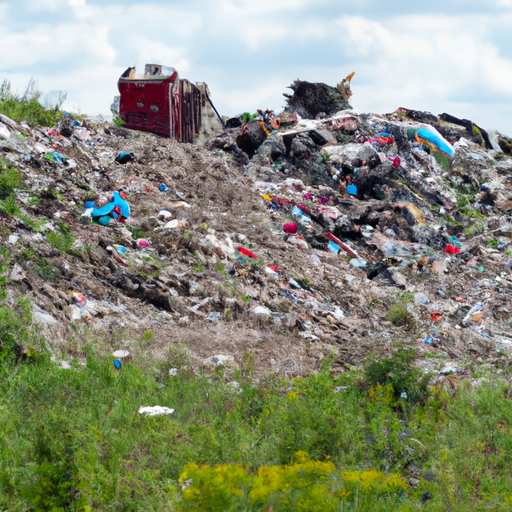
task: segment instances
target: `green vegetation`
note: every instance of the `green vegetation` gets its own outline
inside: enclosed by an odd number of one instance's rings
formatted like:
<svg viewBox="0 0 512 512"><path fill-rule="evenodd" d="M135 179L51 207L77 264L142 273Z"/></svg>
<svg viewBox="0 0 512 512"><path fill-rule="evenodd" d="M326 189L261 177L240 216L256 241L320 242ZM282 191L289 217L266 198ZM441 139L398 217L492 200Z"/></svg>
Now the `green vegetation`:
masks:
<svg viewBox="0 0 512 512"><path fill-rule="evenodd" d="M133 238L135 239L144 238L146 234L144 230L140 228L128 225L124 225L131 233Z"/></svg>
<svg viewBox="0 0 512 512"><path fill-rule="evenodd" d="M4 80L0 87L0 113L1 113L18 122L26 121L32 125L47 126L53 126L61 119L62 115L60 109L66 98L66 94L61 91L56 91L43 97L42 93L38 90L38 86L37 82L31 79L23 93L13 92L10 81Z"/></svg>
<svg viewBox="0 0 512 512"><path fill-rule="evenodd" d="M368 364L365 370L365 382L372 386L391 386L396 400L403 394L410 401L415 402L428 397L428 383L429 379L427 375L423 374L417 369L413 367L413 362L416 356L413 350L407 349L401 349L396 352L392 358L387 358L377 361Z"/></svg>
<svg viewBox="0 0 512 512"><path fill-rule="evenodd" d="M461 380L456 389L442 381L434 385L414 366L415 352L401 349L394 356L369 363L363 373L355 370L332 378L328 359L320 372L305 378L285 379L274 375L253 381L251 357L246 357L232 375L222 369L197 372L181 349L171 348L166 361L132 360L116 372L111 359L96 352L96 344L85 346L86 365L71 361L72 370L62 369L51 360L36 331L31 329L31 305L20 299L14 307L0 306L0 509L12 511L110 511L114 510L183 511L331 511L374 512L423 510L427 512L505 510L512 504L512 475L508 469L512 448L512 388L505 380L496 382L490 377L476 388ZM138 415L139 406L158 405L175 408L172 416L146 417ZM177 375L169 375L169 368L178 368ZM146 332L143 337L148 342L154 333Z"/></svg>
<svg viewBox="0 0 512 512"><path fill-rule="evenodd" d="M21 184L21 178L19 172L15 169L9 167L7 163L0 160L0 199L4 200L5 199L10 196L14 193L14 189Z"/></svg>
<svg viewBox="0 0 512 512"><path fill-rule="evenodd" d="M415 322L412 314L408 311L406 303L403 301L397 301L390 307L384 318L390 322L394 325L398 327L405 327L411 329L415 327Z"/></svg>
<svg viewBox="0 0 512 512"><path fill-rule="evenodd" d="M468 237L472 237L484 232L485 230L485 223L483 222L474 222L476 223L472 224L465 229L464 230L464 234Z"/></svg>
<svg viewBox="0 0 512 512"><path fill-rule="evenodd" d="M119 117L115 117L112 121L114 125L118 128L120 128L126 123L124 120Z"/></svg>
<svg viewBox="0 0 512 512"><path fill-rule="evenodd" d="M47 279L57 283L59 281L63 278L60 272L44 258L41 258L35 261L35 266L37 274L44 279Z"/></svg>
<svg viewBox="0 0 512 512"><path fill-rule="evenodd" d="M324 151L323 151L319 153L319 158L322 163L327 163L330 159L330 154Z"/></svg>
<svg viewBox="0 0 512 512"><path fill-rule="evenodd" d="M16 204L15 195L15 188L20 186L21 182L21 177L18 171L12 168L4 161L0 160L0 211L8 215L13 216L19 214L19 209Z"/></svg>
<svg viewBox="0 0 512 512"><path fill-rule="evenodd" d="M56 231L51 231L46 234L46 238L54 248L58 250L63 252L70 253L73 244L75 239L71 234L68 227L65 223L61 223L58 227Z"/></svg>
<svg viewBox="0 0 512 512"><path fill-rule="evenodd" d="M484 220L485 216L479 212L471 208L461 208L459 212L460 215L465 218L470 219L475 219Z"/></svg>
<svg viewBox="0 0 512 512"><path fill-rule="evenodd" d="M0 263L0 300L2 301L7 298L7 280L5 276L9 268L9 264L10 256L8 250L4 247L0 247L0 256L1 254Z"/></svg>
<svg viewBox="0 0 512 512"><path fill-rule="evenodd" d="M199 262L192 267L192 272L197 273L201 273L205 272L206 268L206 267L203 263Z"/></svg>
<svg viewBox="0 0 512 512"><path fill-rule="evenodd" d="M491 239L487 244L487 248L494 248L498 246L500 242L498 239Z"/></svg>

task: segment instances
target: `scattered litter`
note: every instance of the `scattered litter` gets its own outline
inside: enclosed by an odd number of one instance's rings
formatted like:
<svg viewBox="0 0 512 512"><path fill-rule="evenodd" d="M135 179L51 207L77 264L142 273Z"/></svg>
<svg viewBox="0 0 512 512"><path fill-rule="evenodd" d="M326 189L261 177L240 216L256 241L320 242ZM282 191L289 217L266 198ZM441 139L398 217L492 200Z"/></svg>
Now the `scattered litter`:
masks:
<svg viewBox="0 0 512 512"><path fill-rule="evenodd" d="M210 365L216 367L221 366L225 366L234 362L234 357L230 355L214 355L216 356L211 356L203 361L205 365Z"/></svg>
<svg viewBox="0 0 512 512"><path fill-rule="evenodd" d="M148 406L146 407L140 407L138 411L139 415L154 416L158 416L169 415L173 414L175 410L167 407L158 406L154 406L152 407Z"/></svg>
<svg viewBox="0 0 512 512"><path fill-rule="evenodd" d="M221 314L220 312L210 312L207 317L207 320L213 323L217 323Z"/></svg>
<svg viewBox="0 0 512 512"><path fill-rule="evenodd" d="M112 355L118 359L126 359L130 357L130 352L126 350L115 350Z"/></svg>
<svg viewBox="0 0 512 512"><path fill-rule="evenodd" d="M260 315L269 317L271 315L271 311L267 308L263 306L259 306L254 309L254 314L256 315Z"/></svg>
<svg viewBox="0 0 512 512"><path fill-rule="evenodd" d="M115 161L121 164L125 164L134 160L134 156L133 153L129 152L120 152L116 158Z"/></svg>

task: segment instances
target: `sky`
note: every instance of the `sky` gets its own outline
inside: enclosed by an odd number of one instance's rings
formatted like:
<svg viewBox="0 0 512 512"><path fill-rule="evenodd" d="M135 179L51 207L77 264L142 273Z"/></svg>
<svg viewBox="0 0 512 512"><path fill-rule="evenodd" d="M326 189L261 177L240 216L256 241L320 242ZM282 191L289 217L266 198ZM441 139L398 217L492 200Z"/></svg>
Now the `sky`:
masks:
<svg viewBox="0 0 512 512"><path fill-rule="evenodd" d="M335 85L353 70L351 105L358 112L388 113L403 107L439 114L445 112L512 136L512 0L431 0L427 2L367 0L185 0L0 0L0 80L8 79L14 88L22 91L32 77L44 92L63 91L67 93L65 109L89 115L109 115L119 76L130 65L143 72L145 63L157 63L175 67L182 78L208 83L213 103L221 114L231 116L258 108L280 110L284 107L287 87L296 79Z"/></svg>

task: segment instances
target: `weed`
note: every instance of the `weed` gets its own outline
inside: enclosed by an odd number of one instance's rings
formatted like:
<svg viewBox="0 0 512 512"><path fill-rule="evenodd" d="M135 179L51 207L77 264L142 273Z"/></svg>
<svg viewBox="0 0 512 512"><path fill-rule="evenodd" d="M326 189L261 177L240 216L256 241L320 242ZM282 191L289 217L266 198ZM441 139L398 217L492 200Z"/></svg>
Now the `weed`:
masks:
<svg viewBox="0 0 512 512"><path fill-rule="evenodd" d="M485 223L483 222L475 222L475 223L471 225L464 230L464 234L468 237L473 237L485 231Z"/></svg>
<svg viewBox="0 0 512 512"><path fill-rule="evenodd" d="M403 301L398 301L392 305L388 311L385 316L385 320L390 321L394 325L400 327L404 326L412 330L415 326L415 322L412 314L408 310L406 306Z"/></svg>
<svg viewBox="0 0 512 512"><path fill-rule="evenodd" d="M146 234L144 230L140 228L132 226L127 225L125 226L131 233L133 238L135 239L144 238Z"/></svg>
<svg viewBox="0 0 512 512"><path fill-rule="evenodd" d="M320 153L319 158L321 162L326 163L330 160L330 154L324 151Z"/></svg>
<svg viewBox="0 0 512 512"><path fill-rule="evenodd" d="M21 182L21 177L19 173L16 169L11 168L4 162L0 161L0 199L4 199L10 196L14 193L14 189L20 186Z"/></svg>
<svg viewBox="0 0 512 512"><path fill-rule="evenodd" d="M192 269L192 272L198 273L202 273L205 272L206 268L205 265L199 262L194 265Z"/></svg>
<svg viewBox="0 0 512 512"><path fill-rule="evenodd" d="M460 209L459 214L463 217L469 219L475 219L484 220L485 216L479 212L471 208L464 208Z"/></svg>
<svg viewBox="0 0 512 512"><path fill-rule="evenodd" d="M10 81L4 80L0 87L0 112L14 120L19 122L26 121L30 124L44 126L51 126L57 123L62 117L61 107L66 98L66 94L61 91L57 91L44 96L38 88L38 84L34 79L30 79L25 91L21 94L12 91Z"/></svg>
<svg viewBox="0 0 512 512"><path fill-rule="evenodd" d="M233 321L234 317L233 318L233 313L231 309L226 309L224 312L224 316L227 321Z"/></svg>
<svg viewBox="0 0 512 512"><path fill-rule="evenodd" d="M24 260L29 261L33 259L35 257L35 253L29 248L23 249L22 256Z"/></svg>
<svg viewBox="0 0 512 512"><path fill-rule="evenodd" d="M498 239L491 239L487 244L487 248L494 248L498 246L500 242Z"/></svg>
<svg viewBox="0 0 512 512"><path fill-rule="evenodd" d="M43 278L48 279L54 282L57 282L61 280L62 276L60 272L44 258L35 261L35 264L38 275Z"/></svg>
<svg viewBox="0 0 512 512"><path fill-rule="evenodd" d="M35 221L24 215L18 212L17 217L34 230L34 231L39 232L41 231L43 225L47 223L47 219L43 217L40 217L39 220Z"/></svg>
<svg viewBox="0 0 512 512"><path fill-rule="evenodd" d="M58 227L56 231L51 231L46 234L46 238L54 248L60 251L68 253L70 252L75 239L71 234L68 227L65 223L61 223Z"/></svg>
<svg viewBox="0 0 512 512"><path fill-rule="evenodd" d="M408 303L413 304L414 302L414 293L410 292L401 292L403 293L399 293L400 301L406 304Z"/></svg>
<svg viewBox="0 0 512 512"><path fill-rule="evenodd" d="M154 335L153 331L151 330L145 330L142 337L142 341L147 342L151 341L153 339Z"/></svg>
<svg viewBox="0 0 512 512"><path fill-rule="evenodd" d="M117 128L121 128L126 122L122 119L119 117L115 117L112 121L112 122Z"/></svg>
<svg viewBox="0 0 512 512"><path fill-rule="evenodd" d="M16 205L15 194L11 193L7 198L2 201L0 201L0 210L4 213L11 216L14 216L20 213L18 206Z"/></svg>
<svg viewBox="0 0 512 512"><path fill-rule="evenodd" d="M33 342L33 337L30 329L30 325L32 320L31 309L31 305L28 299L23 299L19 298L14 308L5 305L0 306L0 368L4 365L14 363L22 354L23 346Z"/></svg>
<svg viewBox="0 0 512 512"><path fill-rule="evenodd" d="M379 385L384 386L391 385L393 390L394 396L397 400L404 392L407 396L408 400L415 401L427 395L428 376L422 375L418 369L413 367L413 362L416 356L415 352L409 349L399 349L391 358L387 358L371 363L366 367L365 374L365 379L370 385L375 386Z"/></svg>
<svg viewBox="0 0 512 512"><path fill-rule="evenodd" d="M503 253L508 256L511 255L512 255L512 249L508 249Z"/></svg>

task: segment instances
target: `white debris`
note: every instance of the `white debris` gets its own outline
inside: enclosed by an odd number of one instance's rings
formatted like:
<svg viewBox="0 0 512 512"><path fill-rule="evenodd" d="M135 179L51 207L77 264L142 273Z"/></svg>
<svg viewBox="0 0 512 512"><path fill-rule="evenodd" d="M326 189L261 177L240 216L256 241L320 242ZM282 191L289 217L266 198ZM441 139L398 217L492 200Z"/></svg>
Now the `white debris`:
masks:
<svg viewBox="0 0 512 512"><path fill-rule="evenodd" d="M234 362L234 357L230 355L214 355L204 360L204 364L206 365L210 365L215 367L222 366L227 365L225 364Z"/></svg>
<svg viewBox="0 0 512 512"><path fill-rule="evenodd" d="M118 359L124 359L130 356L130 352L126 350L116 350L112 355Z"/></svg>
<svg viewBox="0 0 512 512"><path fill-rule="evenodd" d="M173 414L175 410L167 407L157 406L152 406L154 407L147 406L149 407L140 407L138 411L139 415L153 416L157 416L168 415Z"/></svg>
<svg viewBox="0 0 512 512"><path fill-rule="evenodd" d="M259 306L254 309L254 314L257 315L269 316L271 315L271 311L267 308L263 306Z"/></svg>

